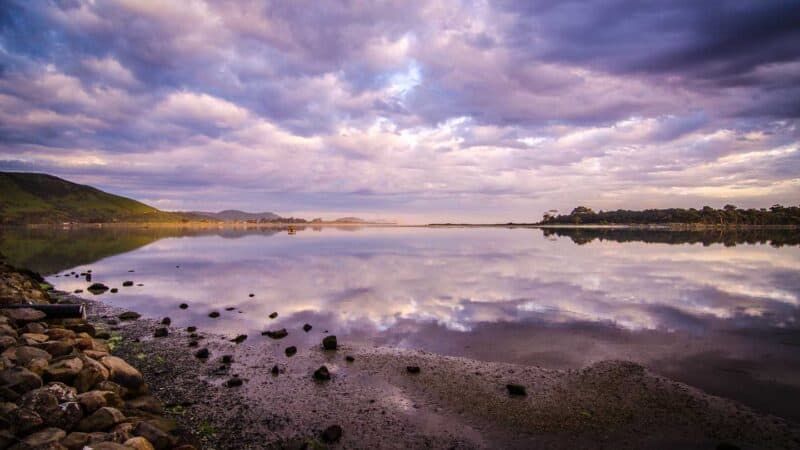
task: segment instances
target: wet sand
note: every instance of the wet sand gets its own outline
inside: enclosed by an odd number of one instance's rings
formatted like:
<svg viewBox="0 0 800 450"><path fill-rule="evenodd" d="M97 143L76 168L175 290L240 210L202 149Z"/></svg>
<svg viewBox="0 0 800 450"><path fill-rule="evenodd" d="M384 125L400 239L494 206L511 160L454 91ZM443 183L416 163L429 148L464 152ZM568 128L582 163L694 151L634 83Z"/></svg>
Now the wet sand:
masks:
<svg viewBox="0 0 800 450"><path fill-rule="evenodd" d="M319 434L330 425L342 426L342 438L330 448L616 448L756 449L769 448L800 448L800 426L780 418L759 414L733 401L707 395L689 386L661 377L634 363L608 360L579 370L556 370L512 364L485 362L393 348L353 346L341 341L337 351L324 351L321 345L299 349L296 355L287 358L283 342L254 336L238 345L230 341L231 337L202 333L198 347L189 347L189 332L171 327L168 337L153 338L157 321L141 319L104 326L118 334L116 353L140 368L155 394L186 432L194 434L206 449L298 448L324 445ZM103 324L122 312L99 301L71 298L85 302L95 323ZM312 373L323 364L331 371L330 381L314 381ZM526 386L527 396L510 396L505 385L512 383ZM195 351L206 347L211 352L207 361L194 357ZM245 381L238 387L224 386L234 375ZM408 373L406 366L420 366L419 374ZM328 334L315 328L308 332L322 338ZM222 355L232 355L232 364L222 364ZM276 364L280 370L276 376L270 371ZM301 328L288 333L305 333Z"/></svg>

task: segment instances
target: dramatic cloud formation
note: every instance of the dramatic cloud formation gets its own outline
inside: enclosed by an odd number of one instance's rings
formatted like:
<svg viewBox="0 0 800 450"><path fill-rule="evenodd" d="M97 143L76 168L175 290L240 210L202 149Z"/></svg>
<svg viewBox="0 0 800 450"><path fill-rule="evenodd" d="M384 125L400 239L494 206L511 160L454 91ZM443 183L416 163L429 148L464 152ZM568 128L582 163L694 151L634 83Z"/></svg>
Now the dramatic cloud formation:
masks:
<svg viewBox="0 0 800 450"><path fill-rule="evenodd" d="M415 220L536 220L544 210L586 204L596 209L737 204L748 208L800 200L800 26L800 2L750 0L709 2L567 1L318 2L93 0L7 1L0 4L0 169L44 171L134 197L166 209L218 209L230 207L306 215L349 213Z"/></svg>

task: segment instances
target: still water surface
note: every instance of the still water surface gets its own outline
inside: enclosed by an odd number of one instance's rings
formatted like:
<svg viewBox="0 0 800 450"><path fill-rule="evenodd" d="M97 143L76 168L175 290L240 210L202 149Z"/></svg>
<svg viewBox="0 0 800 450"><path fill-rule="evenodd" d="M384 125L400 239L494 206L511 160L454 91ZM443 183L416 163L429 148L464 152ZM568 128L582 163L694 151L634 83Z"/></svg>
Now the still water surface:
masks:
<svg viewBox="0 0 800 450"><path fill-rule="evenodd" d="M258 345L261 331L287 327L286 346L318 344L319 335L300 331L304 322L337 335L340 341L425 350L450 355L559 368L579 368L604 359L627 359L640 362L652 370L742 403L800 422L800 256L797 232L728 234L654 232L483 228L306 228L291 236L275 230L84 229L80 230L5 230L0 237L0 249L12 262L42 271L56 288L67 291L87 288L87 281L66 274L92 269L93 280L121 290L99 296L106 302L156 318L170 316L174 327L194 326L232 336L243 333L250 336L245 345ZM121 287L127 279L144 286ZM218 320L207 317L212 310L222 313ZM180 303L190 304L187 310L178 309Z"/></svg>

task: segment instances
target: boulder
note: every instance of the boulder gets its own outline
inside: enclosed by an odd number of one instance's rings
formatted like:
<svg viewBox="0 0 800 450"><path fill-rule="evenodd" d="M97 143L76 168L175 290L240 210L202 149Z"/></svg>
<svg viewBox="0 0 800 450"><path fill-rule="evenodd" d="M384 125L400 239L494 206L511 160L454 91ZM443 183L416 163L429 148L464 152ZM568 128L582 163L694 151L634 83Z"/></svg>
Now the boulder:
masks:
<svg viewBox="0 0 800 450"><path fill-rule="evenodd" d="M47 428L32 434L21 440L21 448L26 449L28 448L33 449L57 449L59 441L66 437L66 432L58 428Z"/></svg>
<svg viewBox="0 0 800 450"><path fill-rule="evenodd" d="M31 322L26 324L22 328L22 333L26 333L45 334L47 329L46 324L39 322Z"/></svg>
<svg viewBox="0 0 800 450"><path fill-rule="evenodd" d="M94 359L87 357L83 357L83 366L76 379L74 384L78 391L79 392L86 392L90 390L99 383L108 379L110 374L108 369L102 364Z"/></svg>
<svg viewBox="0 0 800 450"><path fill-rule="evenodd" d="M86 290L95 295L98 295L103 293L110 289L105 285L101 283L94 283L88 287Z"/></svg>
<svg viewBox="0 0 800 450"><path fill-rule="evenodd" d="M317 380L322 381L330 380L331 376L329 371L326 366L322 366L316 370L313 374L313 378Z"/></svg>
<svg viewBox="0 0 800 450"><path fill-rule="evenodd" d="M25 368L16 366L2 371L0 373L0 385L11 390L19 394L23 394L28 391L42 386L42 380L39 376Z"/></svg>
<svg viewBox="0 0 800 450"><path fill-rule="evenodd" d="M118 409L110 407L101 407L89 416L81 420L78 424L77 429L84 432L93 431L101 431L106 430L125 420L125 416Z"/></svg>
<svg viewBox="0 0 800 450"><path fill-rule="evenodd" d="M46 333L50 338L52 340L72 339L76 336L75 332L71 330L63 328L49 328Z"/></svg>
<svg viewBox="0 0 800 450"><path fill-rule="evenodd" d="M325 350L336 350L337 348L337 340L336 336L332 335L331 336L327 336L323 339L322 343L324 351Z"/></svg>
<svg viewBox="0 0 800 450"><path fill-rule="evenodd" d="M166 337L168 334L168 328L164 327L157 327L154 333L154 337L158 338L162 337Z"/></svg>
<svg viewBox="0 0 800 450"><path fill-rule="evenodd" d="M43 358L49 361L53 357L49 353L44 350L35 347L27 346L19 346L14 349L11 358L16 360L18 364L24 366L28 364L32 359L39 358Z"/></svg>
<svg viewBox="0 0 800 450"><path fill-rule="evenodd" d="M41 377L44 375L45 370L49 364L49 360L42 358L35 358L29 362L25 367L29 370L35 373Z"/></svg>
<svg viewBox="0 0 800 450"><path fill-rule="evenodd" d="M70 432L65 438L61 440L60 444L65 447L69 450L81 450L88 444L90 435L88 433L78 432Z"/></svg>
<svg viewBox="0 0 800 450"><path fill-rule="evenodd" d="M50 363L44 373L44 378L47 380L71 383L83 368L83 363L80 357L76 356L57 360Z"/></svg>
<svg viewBox="0 0 800 450"><path fill-rule="evenodd" d="M130 448L137 450L154 450L153 445L144 437L139 436L135 437L129 439L124 442L124 446Z"/></svg>
<svg viewBox="0 0 800 450"><path fill-rule="evenodd" d="M0 336L0 352L3 352L9 348L14 346L15 344L16 346L16 340L14 337L7 335L3 336Z"/></svg>
<svg viewBox="0 0 800 450"><path fill-rule="evenodd" d="M514 396L525 396L526 394L526 389L524 386L517 384L507 384L506 387L509 394L509 395Z"/></svg>
<svg viewBox="0 0 800 450"><path fill-rule="evenodd" d="M143 383L143 376L139 371L120 358L112 356L105 356L100 361L109 371L109 379L128 389L138 389Z"/></svg>
<svg viewBox="0 0 800 450"><path fill-rule="evenodd" d="M124 281L122 284L123 287L130 287L134 285L133 281Z"/></svg>
<svg viewBox="0 0 800 450"><path fill-rule="evenodd" d="M143 395L127 401L125 403L126 408L138 410L154 414L161 414L163 411L161 402L150 395Z"/></svg>
<svg viewBox="0 0 800 450"><path fill-rule="evenodd" d="M296 346L290 346L285 349L285 355L288 357L290 357L296 354L297 353L297 349Z"/></svg>
<svg viewBox="0 0 800 450"><path fill-rule="evenodd" d="M142 437L149 441L156 450L162 450L173 447L175 443L175 439L166 432L151 422L149 421L143 421L138 424L134 430L133 434L138 437Z"/></svg>
<svg viewBox="0 0 800 450"><path fill-rule="evenodd" d="M31 322L37 322L46 318L46 313L30 308L14 308L12 309L4 309L0 310L0 315L3 315L20 324Z"/></svg>
<svg viewBox="0 0 800 450"><path fill-rule="evenodd" d="M27 434L36 429L44 425L44 419L36 412L32 410L24 408L17 408L10 411L7 416L8 425L19 435Z"/></svg>
<svg viewBox="0 0 800 450"><path fill-rule="evenodd" d="M74 349L74 341L71 339L66 339L64 340L50 341L43 343L41 347L50 354L55 357L58 357L68 355L72 353Z"/></svg>

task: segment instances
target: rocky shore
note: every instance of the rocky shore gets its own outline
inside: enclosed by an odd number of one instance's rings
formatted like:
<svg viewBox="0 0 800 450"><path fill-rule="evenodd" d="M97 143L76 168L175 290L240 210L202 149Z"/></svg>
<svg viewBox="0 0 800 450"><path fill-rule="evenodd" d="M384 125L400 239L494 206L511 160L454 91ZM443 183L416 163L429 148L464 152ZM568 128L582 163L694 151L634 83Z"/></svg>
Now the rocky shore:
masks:
<svg viewBox="0 0 800 450"><path fill-rule="evenodd" d="M761 414L733 401L712 396L657 375L634 363L610 360L578 370L558 370L449 357L419 351L352 345L314 327L271 331L263 336L222 336L194 328L173 328L168 318L153 319L65 293L46 291L34 275L5 268L1 301L81 303L87 307L88 320L46 321L32 313L5 312L1 320L3 350L0 389L4 397L0 448L204 448L213 449L312 448L437 448L448 449L499 448L727 449L800 448L800 426L777 417ZM318 344L307 348L286 346L281 339L288 333L310 333L319 337Z"/></svg>

